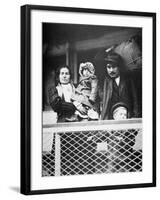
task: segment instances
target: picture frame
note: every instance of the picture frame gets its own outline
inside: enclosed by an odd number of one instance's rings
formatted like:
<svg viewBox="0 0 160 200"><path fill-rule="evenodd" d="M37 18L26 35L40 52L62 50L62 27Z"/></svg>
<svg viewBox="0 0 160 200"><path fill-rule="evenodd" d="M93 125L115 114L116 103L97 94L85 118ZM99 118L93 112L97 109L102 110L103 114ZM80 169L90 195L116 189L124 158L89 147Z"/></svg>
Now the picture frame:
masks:
<svg viewBox="0 0 160 200"><path fill-rule="evenodd" d="M85 8L58 7L39 5L25 5L21 7L21 184L21 193L27 195L72 192L101 190L152 187L156 187L156 13L146 12L95 9ZM59 116L51 105L47 95L51 81L56 80L55 72L60 64L69 65L70 69L73 74L73 84L78 85L79 80L78 67L82 64L89 62L94 64L96 73L103 97L105 93L103 89L105 77L104 63L106 54L113 51L120 55L124 60L128 58L127 52L131 50L133 53L128 55L135 56L127 66L136 86L139 103L140 114L131 118L124 120L105 119L99 120L102 115L104 102L99 101L99 116L98 120L90 117L91 120L73 121L71 117L67 121L57 122ZM68 108L64 112L69 112ZM91 107L84 107L88 109Z"/></svg>

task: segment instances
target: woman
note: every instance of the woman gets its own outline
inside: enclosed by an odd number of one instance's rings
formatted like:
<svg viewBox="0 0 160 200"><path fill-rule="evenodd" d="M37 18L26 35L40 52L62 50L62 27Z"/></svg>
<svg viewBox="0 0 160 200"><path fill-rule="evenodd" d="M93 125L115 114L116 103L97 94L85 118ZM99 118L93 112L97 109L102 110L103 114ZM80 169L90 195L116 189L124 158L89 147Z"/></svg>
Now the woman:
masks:
<svg viewBox="0 0 160 200"><path fill-rule="evenodd" d="M71 80L71 72L68 66L63 66L59 68L58 68L56 76L57 78L57 83L58 83L56 87L50 87L49 92L49 98L50 104L52 108L57 114L57 122L69 122L78 121L78 120L75 114L76 109L78 109L81 113L85 112L84 106L76 105L76 108L73 101L72 103L71 97L74 93L75 92L75 88ZM64 175L68 175L81 174L85 173L86 168L85 164L81 163L83 161L77 160L81 158L84 162L86 158L86 153L83 152L85 152L87 147L85 146L86 144L88 132L86 135L82 134L79 131L77 134L73 134L73 132L67 132L67 134L63 133L61 135L61 174ZM53 141L52 152L54 155L55 144ZM78 155L77 153L77 149L79 153Z"/></svg>
<svg viewBox="0 0 160 200"><path fill-rule="evenodd" d="M56 87L50 87L48 91L49 95L49 101L52 108L57 114L57 122L78 121L77 120L77 119L74 113L75 113L76 108L74 105L71 100L71 97L75 89L72 83L71 82L71 72L68 66L61 66L63 67L59 67L56 74L56 80L58 83Z"/></svg>
<svg viewBox="0 0 160 200"><path fill-rule="evenodd" d="M82 113L83 114L85 114L86 111L84 107L80 104L77 105L75 101L74 103L71 99L71 98L75 92L75 88L71 80L71 72L69 67L67 66L61 66L63 67L59 67L56 74L56 79L57 83L58 83L56 87L50 87L48 93L49 91L49 101L52 108L57 114L57 122L71 122L78 121L77 117L75 114L76 109Z"/></svg>
<svg viewBox="0 0 160 200"><path fill-rule="evenodd" d="M76 108L75 107L71 101L71 96L75 89L72 83L71 82L71 72L68 66L63 66L59 67L56 73L56 88L55 86L51 86L48 91L49 98L49 102L53 110L53 111L57 113L57 122L59 123L61 122L76 121L75 112ZM70 139L68 138L68 134L71 135L68 133L66 134L61 134L61 174L65 175L66 174L64 170L68 171L68 168L66 168L67 164L67 156L70 155L70 151L71 143ZM52 153L54 157L55 151L55 138L53 138ZM54 173L55 172L51 173L54 174Z"/></svg>

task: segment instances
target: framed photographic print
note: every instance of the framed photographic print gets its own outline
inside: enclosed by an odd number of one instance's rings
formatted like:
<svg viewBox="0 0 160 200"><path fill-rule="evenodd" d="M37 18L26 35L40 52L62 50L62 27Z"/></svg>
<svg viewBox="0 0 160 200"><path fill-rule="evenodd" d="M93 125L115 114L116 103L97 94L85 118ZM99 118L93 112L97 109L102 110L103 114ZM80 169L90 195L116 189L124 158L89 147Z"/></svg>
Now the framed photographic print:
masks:
<svg viewBox="0 0 160 200"><path fill-rule="evenodd" d="M21 9L21 194L34 194L68 192L131 188L156 186L156 13L76 8L29 5L23 5Z"/></svg>

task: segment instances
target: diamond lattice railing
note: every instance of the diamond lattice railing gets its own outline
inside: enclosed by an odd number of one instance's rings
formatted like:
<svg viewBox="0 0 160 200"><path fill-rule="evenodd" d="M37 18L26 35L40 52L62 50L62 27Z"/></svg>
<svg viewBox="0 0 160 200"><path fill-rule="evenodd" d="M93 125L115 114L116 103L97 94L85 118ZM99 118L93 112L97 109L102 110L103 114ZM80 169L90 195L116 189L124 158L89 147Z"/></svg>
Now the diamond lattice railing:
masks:
<svg viewBox="0 0 160 200"><path fill-rule="evenodd" d="M141 141L142 129L139 123L137 124L132 123L130 126L127 121L127 126L123 125L124 129L120 128L123 127L115 124L108 126L102 127L98 125L99 128L96 129L92 127L84 128L81 124L81 128L75 129L74 127L69 129L64 127L63 131L60 129L56 132L51 129L49 129L43 133L43 143L42 166L42 176L54 176L58 175L62 176L67 175L93 174L106 173L133 172L142 171L142 146ZM135 147L138 143L138 148Z"/></svg>

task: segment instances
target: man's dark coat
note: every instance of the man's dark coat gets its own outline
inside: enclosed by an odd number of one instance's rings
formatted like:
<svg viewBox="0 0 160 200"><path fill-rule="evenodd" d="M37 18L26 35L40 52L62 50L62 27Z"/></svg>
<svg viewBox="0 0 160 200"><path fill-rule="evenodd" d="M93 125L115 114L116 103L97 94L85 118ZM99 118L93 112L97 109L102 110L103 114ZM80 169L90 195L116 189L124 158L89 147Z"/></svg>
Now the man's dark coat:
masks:
<svg viewBox="0 0 160 200"><path fill-rule="evenodd" d="M137 94L133 81L128 75L128 77L123 75L120 76L119 91L119 101L124 102L128 106L130 113L130 117L137 117L138 115L138 109ZM109 78L111 77L106 77L104 83L103 91L102 104L101 120L111 119L111 115L112 115L110 112L112 104L113 84L113 79Z"/></svg>

